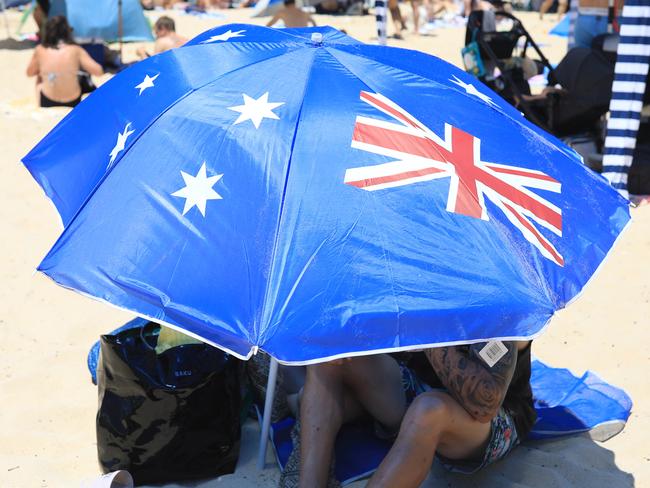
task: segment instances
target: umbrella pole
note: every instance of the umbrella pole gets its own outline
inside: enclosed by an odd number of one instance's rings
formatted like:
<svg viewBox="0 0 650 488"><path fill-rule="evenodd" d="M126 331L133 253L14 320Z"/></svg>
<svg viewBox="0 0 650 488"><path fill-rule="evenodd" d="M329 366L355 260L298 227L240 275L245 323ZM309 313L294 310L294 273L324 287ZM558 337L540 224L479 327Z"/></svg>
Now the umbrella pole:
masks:
<svg viewBox="0 0 650 488"><path fill-rule="evenodd" d="M122 10L123 0L118 0L118 31L119 47L120 63L122 59L123 43L123 21Z"/></svg>
<svg viewBox="0 0 650 488"><path fill-rule="evenodd" d="M258 470L264 469L266 457L266 453L270 426L272 409L275 392L278 364L277 360L272 357L271 356L269 372L263 416L262 426L257 464Z"/></svg>
<svg viewBox="0 0 650 488"><path fill-rule="evenodd" d="M7 9L5 0L0 0L0 3L2 7L4 20L8 39L12 37L11 36L8 19L7 13Z"/></svg>

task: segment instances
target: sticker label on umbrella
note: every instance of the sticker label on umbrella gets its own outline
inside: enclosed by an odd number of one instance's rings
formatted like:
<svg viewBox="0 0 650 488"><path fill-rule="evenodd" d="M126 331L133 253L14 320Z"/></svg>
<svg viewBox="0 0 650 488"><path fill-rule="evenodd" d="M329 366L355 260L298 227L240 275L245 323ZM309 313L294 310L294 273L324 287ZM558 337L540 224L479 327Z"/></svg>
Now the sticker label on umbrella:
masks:
<svg viewBox="0 0 650 488"><path fill-rule="evenodd" d="M489 341L484 348L479 351L479 355L488 365L491 369L508 351L507 347L500 341Z"/></svg>

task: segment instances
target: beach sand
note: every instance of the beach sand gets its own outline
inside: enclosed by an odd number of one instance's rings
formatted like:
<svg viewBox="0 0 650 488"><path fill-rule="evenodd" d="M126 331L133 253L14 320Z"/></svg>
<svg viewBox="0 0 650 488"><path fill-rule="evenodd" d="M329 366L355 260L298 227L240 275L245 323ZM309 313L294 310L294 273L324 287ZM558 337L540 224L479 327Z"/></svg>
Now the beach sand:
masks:
<svg viewBox="0 0 650 488"><path fill-rule="evenodd" d="M33 270L61 231L56 213L19 160L68 112L64 109L36 109L33 82L23 74L33 50L18 41L0 40L0 224L2 228L2 260L0 264L0 487L75 487L83 480L99 475L95 441L96 387L92 386L85 362L88 349L98 337L130 319L130 315L62 289ZM650 204L632 210L633 222L604 267L577 302L556 315L545 334L534 343L534 355L551 365L571 368L578 375L588 368L629 393L636 404L625 431L606 443L595 443L585 435L549 442L527 442L508 459L471 478L452 476L435 467L425 486L482 487L650 487L650 416L648 379L650 327ZM249 423L244 430L244 446L236 475L182 486L225 487L273 486L278 474L270 455L265 472L255 470L257 426ZM422 50L459 65L465 28L438 29L432 36L408 36L405 41L389 40L390 45ZM564 55L565 40L545 34L554 24L554 15L541 23L533 13L520 16L553 63ZM374 17L316 16L317 23L344 29L362 41L375 42ZM224 20L205 19L174 13L179 33L191 37L214 25L249 20L247 11L228 10ZM8 12L12 32L18 24L19 13ZM125 45L125 59L132 59L137 45ZM36 30L29 21L24 31Z"/></svg>

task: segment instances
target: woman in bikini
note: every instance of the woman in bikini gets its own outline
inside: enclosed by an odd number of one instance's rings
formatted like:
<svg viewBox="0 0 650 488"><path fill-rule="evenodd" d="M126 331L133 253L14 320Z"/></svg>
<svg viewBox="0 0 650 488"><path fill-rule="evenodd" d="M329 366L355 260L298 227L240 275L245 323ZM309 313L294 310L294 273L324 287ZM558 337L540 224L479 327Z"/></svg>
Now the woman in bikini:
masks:
<svg viewBox="0 0 650 488"><path fill-rule="evenodd" d="M27 77L37 76L37 90L41 107L51 107L58 106L75 107L81 100L81 89L78 79L78 73L82 69L95 76L103 75L102 67L92 59L84 49L74 43L72 36L72 30L64 16L55 16L46 22L41 44L37 46L27 69Z"/></svg>

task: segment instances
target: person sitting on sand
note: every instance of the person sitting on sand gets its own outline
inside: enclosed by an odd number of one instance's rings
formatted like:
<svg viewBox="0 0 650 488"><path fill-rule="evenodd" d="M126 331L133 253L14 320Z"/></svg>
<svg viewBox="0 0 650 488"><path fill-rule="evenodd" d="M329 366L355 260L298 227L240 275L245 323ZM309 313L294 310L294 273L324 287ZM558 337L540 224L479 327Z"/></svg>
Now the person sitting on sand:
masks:
<svg viewBox="0 0 650 488"><path fill-rule="evenodd" d="M78 78L79 71L84 70L94 76L100 76L104 73L102 67L90 57L84 49L74 43L72 36L72 31L65 17L61 16L56 16L46 21L42 42L35 50L27 69L27 77L37 76L37 88L40 106L45 107L64 106L73 107L80 103L82 93Z"/></svg>
<svg viewBox="0 0 650 488"><path fill-rule="evenodd" d="M154 46L154 54L158 54L165 51L179 47L185 44L188 39L177 34L175 28L175 23L173 19L167 16L162 16L154 23L154 32L156 39ZM141 59L152 56L143 48L139 48L136 52Z"/></svg>
<svg viewBox="0 0 650 488"><path fill-rule="evenodd" d="M374 418L377 433L387 438L396 437L393 446L369 482L368 487L419 487L429 473L434 456L438 457L444 467L455 472L472 473L504 457L527 436L536 419L530 383L530 342L492 342L469 345L433 348L419 353L401 353L408 361L397 362L396 355L384 354L351 358L307 366L306 381L301 401L300 436L299 487L314 488L327 486L335 439L342 424L366 414Z"/></svg>
<svg viewBox="0 0 650 488"><path fill-rule="evenodd" d="M283 21L285 27L306 27L310 24L316 27L316 24L312 17L307 13L296 7L295 0L284 0L284 8L277 12L267 24L268 27L272 26L281 20Z"/></svg>

